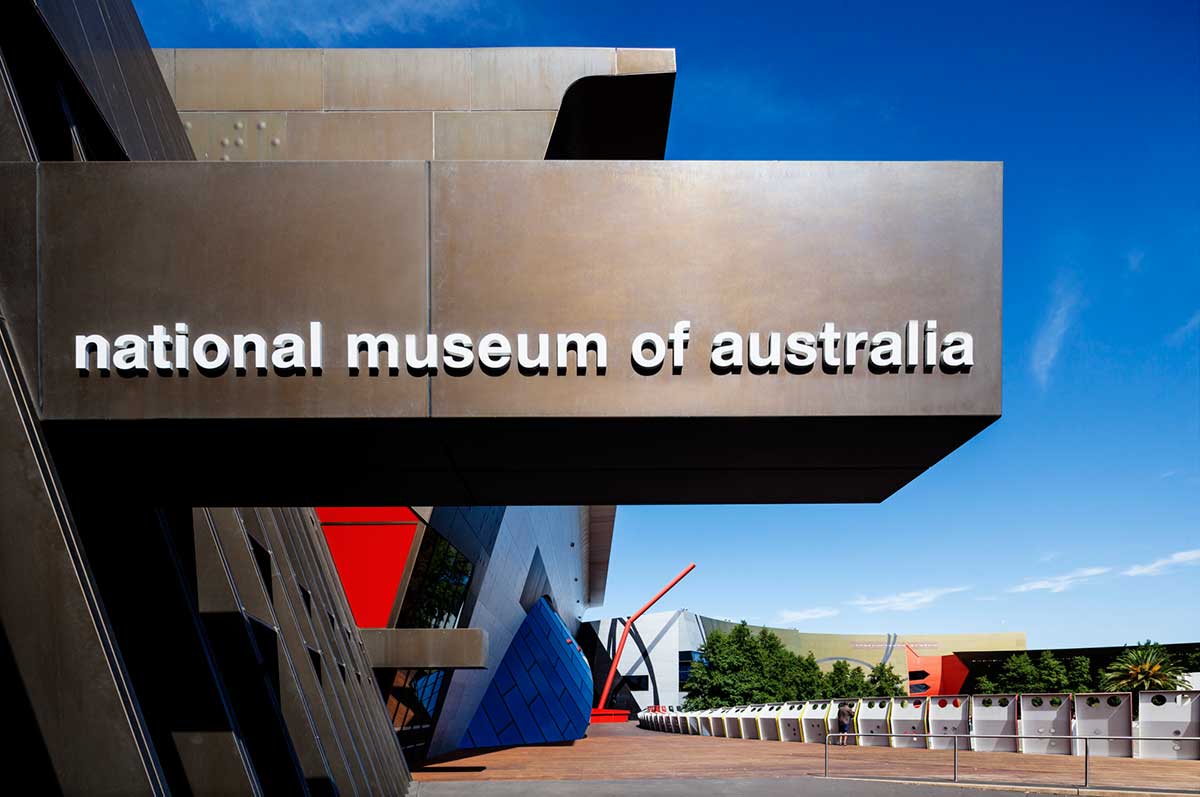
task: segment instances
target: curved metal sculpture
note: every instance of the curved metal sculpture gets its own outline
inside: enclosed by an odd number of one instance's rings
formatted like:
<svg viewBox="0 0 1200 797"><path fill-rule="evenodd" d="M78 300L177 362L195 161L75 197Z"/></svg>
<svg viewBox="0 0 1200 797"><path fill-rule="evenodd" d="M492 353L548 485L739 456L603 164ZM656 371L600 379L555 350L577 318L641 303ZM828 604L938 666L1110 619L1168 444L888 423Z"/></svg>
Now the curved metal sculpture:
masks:
<svg viewBox="0 0 1200 797"><path fill-rule="evenodd" d="M605 709L611 690L624 647L634 622L695 568L695 563L691 563L626 622L613 659L597 708L592 711L592 722L610 722L625 721L628 717L628 712L621 710L613 710Z"/></svg>

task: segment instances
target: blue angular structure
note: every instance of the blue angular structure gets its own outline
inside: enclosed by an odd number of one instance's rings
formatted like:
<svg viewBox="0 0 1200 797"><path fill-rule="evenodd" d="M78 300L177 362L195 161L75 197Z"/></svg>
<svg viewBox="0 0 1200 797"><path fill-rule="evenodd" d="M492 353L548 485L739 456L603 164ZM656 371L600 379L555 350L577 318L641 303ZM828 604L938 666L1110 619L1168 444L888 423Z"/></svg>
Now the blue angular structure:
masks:
<svg viewBox="0 0 1200 797"><path fill-rule="evenodd" d="M589 723L593 685L590 667L564 623L543 597L532 605L525 620L508 648L461 743L462 748L492 747L567 741L583 738Z"/></svg>

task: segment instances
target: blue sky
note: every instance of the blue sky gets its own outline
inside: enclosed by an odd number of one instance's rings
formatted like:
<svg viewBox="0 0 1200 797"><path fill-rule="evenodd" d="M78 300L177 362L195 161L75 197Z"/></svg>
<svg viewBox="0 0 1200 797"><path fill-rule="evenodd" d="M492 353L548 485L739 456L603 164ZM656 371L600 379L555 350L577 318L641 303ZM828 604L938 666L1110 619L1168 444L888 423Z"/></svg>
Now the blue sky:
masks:
<svg viewBox="0 0 1200 797"><path fill-rule="evenodd" d="M668 152L671 159L1004 160L1005 166L1004 418L880 506L622 507L618 515L606 607L587 616L632 612L690 560L699 566L661 606L820 632L951 632L1025 630L1031 646L1120 644L1147 637L1167 642L1200 640L1200 8L1193 0L1115 3L599 3L319 0L134 0L154 46L482 46L535 45L675 47L679 71Z"/></svg>

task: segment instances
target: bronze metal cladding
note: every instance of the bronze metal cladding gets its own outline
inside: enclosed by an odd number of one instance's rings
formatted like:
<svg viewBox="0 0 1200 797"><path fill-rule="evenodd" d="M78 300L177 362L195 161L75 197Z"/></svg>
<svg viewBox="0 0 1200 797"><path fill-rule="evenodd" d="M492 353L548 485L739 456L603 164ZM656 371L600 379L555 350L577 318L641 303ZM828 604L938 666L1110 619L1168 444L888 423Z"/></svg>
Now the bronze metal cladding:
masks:
<svg viewBox="0 0 1200 797"><path fill-rule="evenodd" d="M435 668L486 669L488 656L488 638L486 628L446 628L427 629L395 628L377 629L361 628L358 632L364 643L367 658L374 668Z"/></svg>
<svg viewBox="0 0 1200 797"><path fill-rule="evenodd" d="M999 165L942 163L437 163L432 165L432 331L441 335L558 331L603 332L609 343L608 374L525 376L513 368L499 377L476 370L464 377L433 379L432 414L439 416L726 416L998 415L1000 411L1001 173ZM965 330L975 335L976 365L968 374L923 373L875 374L862 364L851 373L715 374L708 366L709 343L716 332L814 331L825 320L849 330L900 330L909 319L936 319L943 330ZM630 342L643 330L665 337L680 318L692 321L692 337L682 374L639 375L630 365Z"/></svg>
<svg viewBox="0 0 1200 797"><path fill-rule="evenodd" d="M401 473L414 503L600 503L648 501L880 501L993 421L1001 413L1001 165L970 163L682 163L573 161L208 164L45 164L38 179L42 412L54 439L82 447L130 442L152 428L198 443L249 433L224 421L269 421L253 431L282 465L299 449L358 446L377 452L379 468L342 480L315 478L302 487L327 504L361 500ZM937 319L941 333L959 329L974 336L974 366L964 374L924 368L879 373L867 367L864 350L854 371L714 373L708 359L714 333L814 332L827 320L843 331L903 331L907 322ZM306 332L309 321L323 322L324 354L322 373L79 375L73 358L75 334L140 334L179 321L198 334ZM348 372L345 335L364 332L439 336L529 333L604 333L609 348L606 374L501 373L434 374ZM666 336L680 319L693 325L682 373L639 374L631 362L630 343L641 331ZM284 501L298 478L282 469L261 490ZM413 454L402 461L386 454L402 441Z"/></svg>
<svg viewBox="0 0 1200 797"><path fill-rule="evenodd" d="M232 369L221 377L208 377L80 378L70 357L45 356L45 374L56 382L45 410L47 417L251 417L426 416L428 389L421 378L372 379L347 375L343 335L354 330L424 329L426 313L427 167L420 161L383 163L169 164L42 164L41 255L44 322L47 349L70 348L77 329L138 330L151 324L185 321L198 330L259 332L269 337L284 331L306 331L311 320L323 322L327 363L322 373L282 377L237 376Z"/></svg>
<svg viewBox="0 0 1200 797"><path fill-rule="evenodd" d="M46 164L41 177L44 409L46 418L390 417L563 417L999 415L1000 409L1000 167L987 164L756 163L434 163L428 201L424 162L378 164ZM976 364L969 373L874 373L861 365L851 373L714 374L707 361L713 333L813 330L828 319L844 330L901 330L910 319L937 319L943 330L966 330L974 335ZM74 335L147 332L153 324L186 321L198 333L305 331L310 320L323 321L325 366L321 375L81 377L73 365ZM344 335L353 332L425 333L427 323L435 334L602 332L608 337L609 367L606 375L483 373L433 375L429 405L424 376L348 374ZM630 363L629 343L642 330L666 335L681 318L694 325L682 374L639 375ZM426 315L426 201L431 205L430 316Z"/></svg>

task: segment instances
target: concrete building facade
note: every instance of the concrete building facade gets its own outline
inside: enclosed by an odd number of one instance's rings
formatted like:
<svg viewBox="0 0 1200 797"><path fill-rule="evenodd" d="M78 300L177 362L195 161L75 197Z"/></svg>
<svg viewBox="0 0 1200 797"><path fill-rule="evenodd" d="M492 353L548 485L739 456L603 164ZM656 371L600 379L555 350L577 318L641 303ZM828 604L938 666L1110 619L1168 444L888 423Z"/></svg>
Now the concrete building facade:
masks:
<svg viewBox="0 0 1200 797"><path fill-rule="evenodd" d="M913 695L958 694L968 671L964 665L960 673L949 664L943 672L942 659L954 659L955 651L1016 651L1025 649L1026 640L1024 632L961 634L814 634L787 628L766 627L792 652L805 657L810 652L825 671L841 659L866 671L880 663L890 664ZM701 660L702 645L713 630L728 633L736 623L695 614L684 609L644 614L634 624L617 670L621 678L615 685L613 706L636 711L651 705L681 706L687 694L683 686L693 664ZM594 672L607 672L628 618L617 617L587 622L583 637ZM750 626L756 634L764 626Z"/></svg>

